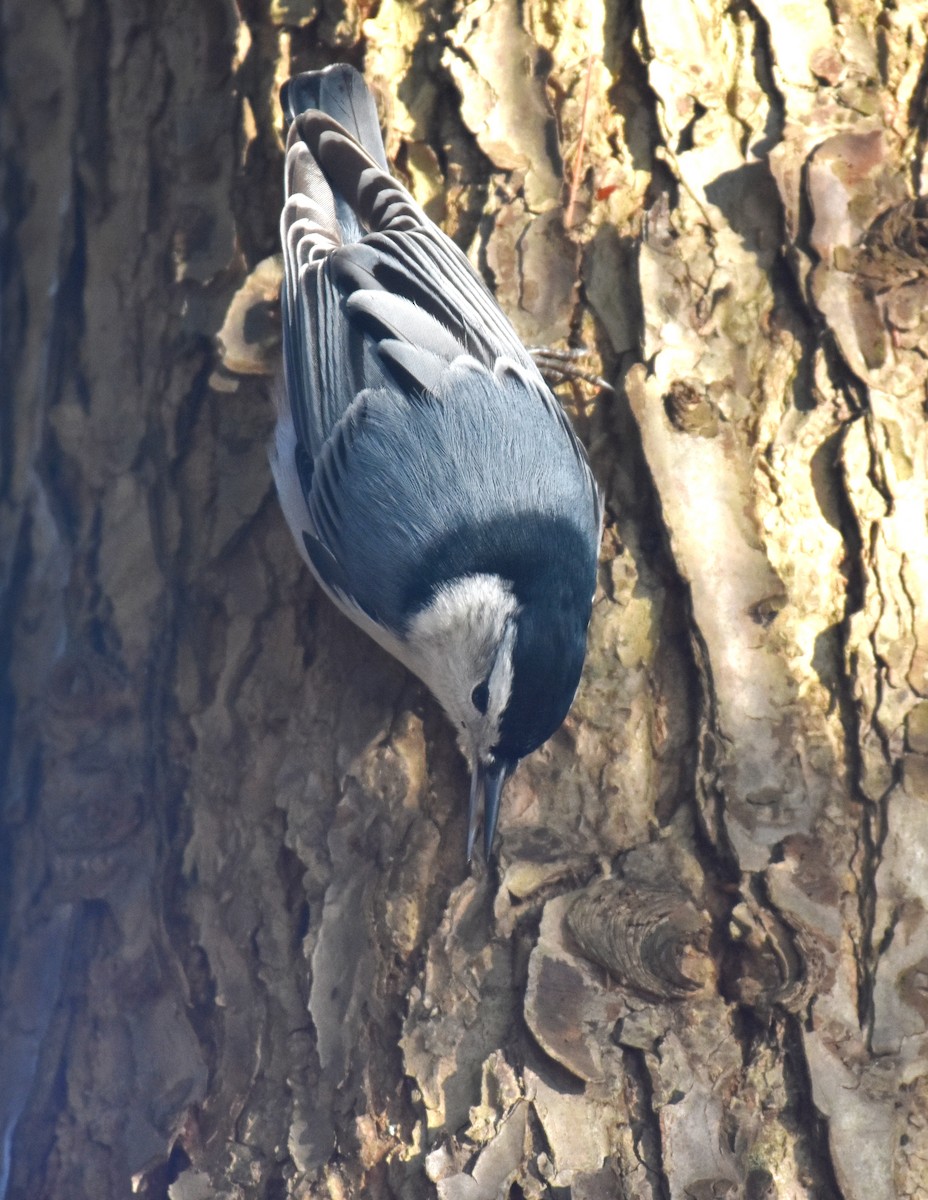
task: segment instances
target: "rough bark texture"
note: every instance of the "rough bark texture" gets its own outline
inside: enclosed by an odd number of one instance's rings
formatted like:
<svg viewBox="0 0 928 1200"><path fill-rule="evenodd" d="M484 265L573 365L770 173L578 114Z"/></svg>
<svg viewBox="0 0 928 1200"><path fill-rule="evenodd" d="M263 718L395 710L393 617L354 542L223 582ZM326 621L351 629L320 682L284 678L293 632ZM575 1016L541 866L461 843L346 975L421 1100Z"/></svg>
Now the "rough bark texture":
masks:
<svg viewBox="0 0 928 1200"><path fill-rule="evenodd" d="M928 558L926 448L928 266L926 5L858 0L461 0L456 4L327 0L5 1L0 2L0 542L3 560L0 1109L0 1197L11 1200L357 1197L892 1200L928 1196ZM464 867L465 771L443 717L419 685L336 614L301 567L273 497L264 449L272 421L274 254L281 153L275 87L289 72L345 58L362 65L383 101L389 153L421 202L473 255L528 344L586 343L615 394L574 384L565 395L607 494L609 514L583 687L567 725L517 772L504 803L498 864Z"/></svg>

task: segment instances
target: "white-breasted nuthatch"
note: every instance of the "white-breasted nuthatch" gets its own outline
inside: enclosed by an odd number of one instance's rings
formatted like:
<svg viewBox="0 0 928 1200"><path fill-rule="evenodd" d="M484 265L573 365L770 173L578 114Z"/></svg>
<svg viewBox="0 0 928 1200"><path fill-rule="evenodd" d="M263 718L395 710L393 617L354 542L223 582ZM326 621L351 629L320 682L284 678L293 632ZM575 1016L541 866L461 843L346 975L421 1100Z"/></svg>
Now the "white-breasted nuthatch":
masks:
<svg viewBox="0 0 928 1200"><path fill-rule="evenodd" d="M467 853L471 858L482 795L485 854L491 853L503 783L520 759L541 745L561 724L575 696L584 659L601 531L602 503L588 460L565 415L499 307L461 252L390 175L373 98L353 67L340 65L295 76L281 90L288 132L281 234L285 272L282 296L285 394L281 394L272 465L284 513L299 547L322 588L345 614L424 681L445 708L472 768Z"/></svg>

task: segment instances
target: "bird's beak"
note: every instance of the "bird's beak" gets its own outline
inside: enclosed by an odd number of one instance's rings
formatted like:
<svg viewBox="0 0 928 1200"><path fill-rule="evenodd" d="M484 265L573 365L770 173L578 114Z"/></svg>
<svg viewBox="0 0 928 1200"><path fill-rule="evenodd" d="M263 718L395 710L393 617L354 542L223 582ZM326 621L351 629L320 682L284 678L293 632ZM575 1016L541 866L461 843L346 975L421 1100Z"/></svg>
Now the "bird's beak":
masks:
<svg viewBox="0 0 928 1200"><path fill-rule="evenodd" d="M469 808L469 823L467 845L467 861L471 862L479 817L479 798L482 791L484 799L484 810L483 819L485 858L489 862L498 819L500 802L503 786L512 765L504 760L490 764L477 763L472 774Z"/></svg>

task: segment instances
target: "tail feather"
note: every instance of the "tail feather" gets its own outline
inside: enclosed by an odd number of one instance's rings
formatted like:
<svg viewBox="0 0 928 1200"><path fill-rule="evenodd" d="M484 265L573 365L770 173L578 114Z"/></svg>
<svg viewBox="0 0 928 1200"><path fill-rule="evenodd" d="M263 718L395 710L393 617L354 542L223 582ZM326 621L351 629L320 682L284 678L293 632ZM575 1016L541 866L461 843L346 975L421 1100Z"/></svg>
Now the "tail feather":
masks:
<svg viewBox="0 0 928 1200"><path fill-rule="evenodd" d="M302 73L290 79L281 89L281 103L288 126L306 110L319 110L333 118L359 142L382 170L389 171L374 100L361 75L349 64L337 64L322 70Z"/></svg>
<svg viewBox="0 0 928 1200"><path fill-rule="evenodd" d="M292 199L304 195L316 209L316 224L325 230L325 246L329 251L335 245L361 241L365 233L352 192L356 186L349 170L346 187L339 177L338 162L333 172L321 162L315 139L307 139L308 131L329 131L335 142L347 147L349 162L352 154L375 175L388 172L384 147L373 99L361 75L348 64L338 64L320 71L306 72L290 79L281 89L281 101L289 131L287 141L286 190L288 200L283 219L286 226L293 220Z"/></svg>
<svg viewBox="0 0 928 1200"><path fill-rule="evenodd" d="M354 219L358 218L369 231L406 230L426 227L426 217L406 190L376 163L365 147L346 135L346 131L325 114L311 110L299 116L292 125L289 140L302 139L301 149L307 152L330 186L337 200L342 200ZM345 241L359 240L353 237L344 237ZM339 222L342 223L342 213L339 209Z"/></svg>

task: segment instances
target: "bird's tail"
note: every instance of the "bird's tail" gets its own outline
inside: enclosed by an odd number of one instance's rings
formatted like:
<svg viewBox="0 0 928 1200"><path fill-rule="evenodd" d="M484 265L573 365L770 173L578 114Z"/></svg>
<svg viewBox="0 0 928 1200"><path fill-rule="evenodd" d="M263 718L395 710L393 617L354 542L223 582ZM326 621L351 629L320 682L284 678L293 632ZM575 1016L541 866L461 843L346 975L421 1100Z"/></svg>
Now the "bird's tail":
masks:
<svg viewBox="0 0 928 1200"><path fill-rule="evenodd" d="M337 121L367 152L382 170L389 171L374 99L358 71L348 64L337 64L321 70L302 73L291 78L281 89L281 103L287 127L303 113L309 110L319 110Z"/></svg>

